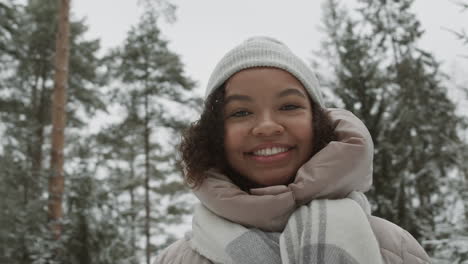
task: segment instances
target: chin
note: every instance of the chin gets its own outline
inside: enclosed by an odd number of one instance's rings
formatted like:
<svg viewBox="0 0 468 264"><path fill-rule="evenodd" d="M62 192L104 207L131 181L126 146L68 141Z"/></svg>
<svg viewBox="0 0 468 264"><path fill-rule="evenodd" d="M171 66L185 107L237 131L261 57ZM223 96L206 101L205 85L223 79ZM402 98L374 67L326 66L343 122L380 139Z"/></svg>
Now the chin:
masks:
<svg viewBox="0 0 468 264"><path fill-rule="evenodd" d="M257 181L259 185L265 186L265 187L269 186L280 185L287 185L292 182L293 182L294 178L291 174L291 176L286 176L280 175L275 177L271 177L271 176L266 175L260 178L264 180Z"/></svg>

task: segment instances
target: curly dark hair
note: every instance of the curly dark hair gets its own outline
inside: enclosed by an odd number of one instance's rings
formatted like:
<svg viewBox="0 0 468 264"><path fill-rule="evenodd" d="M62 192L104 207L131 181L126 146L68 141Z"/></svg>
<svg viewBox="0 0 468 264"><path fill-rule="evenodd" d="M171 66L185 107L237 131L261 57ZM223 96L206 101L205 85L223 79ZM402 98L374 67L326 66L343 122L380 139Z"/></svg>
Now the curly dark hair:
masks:
<svg viewBox="0 0 468 264"><path fill-rule="evenodd" d="M249 181L244 177L238 173L229 165L224 152L224 124L223 113L225 90L224 85L217 89L209 96L205 102L204 109L199 120L191 124L188 129L184 131L179 149L181 153L181 162L184 169L184 177L187 184L192 188L198 187L206 177L206 171L213 168L223 172L237 185L243 190L247 192L250 188L261 187ZM331 120L322 108L309 97L312 106L313 116L313 145L312 156L325 147L328 143L337 139Z"/></svg>

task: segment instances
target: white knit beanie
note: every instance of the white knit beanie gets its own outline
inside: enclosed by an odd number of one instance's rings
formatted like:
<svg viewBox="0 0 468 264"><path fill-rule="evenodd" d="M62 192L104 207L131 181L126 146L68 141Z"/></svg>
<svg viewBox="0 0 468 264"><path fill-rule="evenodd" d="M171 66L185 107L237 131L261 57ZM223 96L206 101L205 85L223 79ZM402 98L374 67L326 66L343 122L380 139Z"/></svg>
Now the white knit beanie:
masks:
<svg viewBox="0 0 468 264"><path fill-rule="evenodd" d="M231 50L219 61L210 77L205 94L206 99L212 92L218 88L234 74L242 70L255 67L273 67L285 70L297 78L303 85L313 100L322 107L324 107L322 95L319 88L319 84L314 72L302 60L292 53L290 49L281 42L275 39L268 37L253 37L246 40L242 43Z"/></svg>

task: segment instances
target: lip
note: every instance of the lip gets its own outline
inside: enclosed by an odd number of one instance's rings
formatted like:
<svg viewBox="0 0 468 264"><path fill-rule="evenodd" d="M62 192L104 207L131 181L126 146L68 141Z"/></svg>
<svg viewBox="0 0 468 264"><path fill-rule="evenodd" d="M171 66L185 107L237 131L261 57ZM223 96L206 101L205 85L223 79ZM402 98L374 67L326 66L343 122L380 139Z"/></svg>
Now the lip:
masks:
<svg viewBox="0 0 468 264"><path fill-rule="evenodd" d="M253 160L261 164L266 164L282 162L287 162L290 158L292 154L292 150L296 147L289 144L279 143L265 143L257 146L250 151L245 153L248 158ZM271 148L275 148L273 147L280 148L285 148L288 150L287 151L273 155L267 156L259 156L253 155L254 152L262 149Z"/></svg>
<svg viewBox="0 0 468 264"><path fill-rule="evenodd" d="M254 153L254 152L262 149L278 147L276 148L286 148L289 150L286 152L289 152L294 146L288 144L278 143L265 143L259 145L247 152L245 153L251 155Z"/></svg>
<svg viewBox="0 0 468 264"><path fill-rule="evenodd" d="M292 152L294 148L289 148L287 151L280 153L268 156L259 156L251 154L248 155L249 158L259 163L267 164L272 163L276 163L281 162L280 164L282 164L282 162L286 162L292 157Z"/></svg>

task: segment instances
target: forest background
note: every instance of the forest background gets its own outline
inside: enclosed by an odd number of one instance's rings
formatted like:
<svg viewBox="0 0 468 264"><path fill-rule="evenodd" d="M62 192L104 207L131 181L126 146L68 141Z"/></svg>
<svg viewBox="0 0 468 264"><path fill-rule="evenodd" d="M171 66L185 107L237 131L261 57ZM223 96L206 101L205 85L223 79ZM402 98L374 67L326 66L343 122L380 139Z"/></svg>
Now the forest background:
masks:
<svg viewBox="0 0 468 264"><path fill-rule="evenodd" d="M0 203L0 263L148 263L160 250L179 237L189 228L191 209L196 200L183 184L176 150L181 131L197 118L202 106L201 96L206 76L189 76L181 56L173 50L162 29L177 21L176 4L162 0L147 0L138 2L142 12L123 40L112 47L101 48L100 40L89 36L90 27L84 18L74 15L74 5L70 22L70 48L65 155L65 185L62 203L64 215L60 222L62 229L60 237L54 236L48 217L52 112L51 96L54 88L54 64L58 6L55 0L0 0L0 7ZM415 12L413 0L348 1L322 0L321 5L321 35L315 39L322 46L310 49L313 59L306 58L318 71L329 105L343 107L357 114L368 127L375 143L374 185L368 195L373 207L373 214L383 217L405 228L419 240L436 263L468 263L468 140L467 117L468 81L439 62L433 51L421 47L424 29ZM466 53L460 54L462 60L468 60L468 36L462 27L444 29L453 38L446 38L448 48L451 41L464 45ZM196 39L196 32L187 32L193 39L193 48L206 57L213 51L204 49L203 43L211 39ZM468 15L468 2L446 2ZM239 43L239 38L220 53Z"/></svg>

